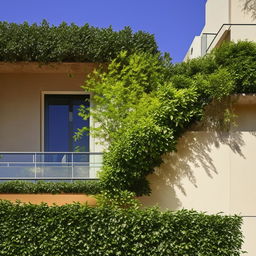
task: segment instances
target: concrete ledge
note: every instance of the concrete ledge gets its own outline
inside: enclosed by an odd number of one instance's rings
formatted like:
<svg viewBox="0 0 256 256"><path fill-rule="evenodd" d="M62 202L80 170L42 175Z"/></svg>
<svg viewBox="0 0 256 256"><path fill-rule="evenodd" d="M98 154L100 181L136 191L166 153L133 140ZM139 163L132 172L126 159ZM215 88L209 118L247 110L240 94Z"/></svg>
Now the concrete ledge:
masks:
<svg viewBox="0 0 256 256"><path fill-rule="evenodd" d="M55 73L53 74L60 73L81 74L87 74L91 72L96 68L99 67L100 63L64 63L57 63L53 62L53 63L44 64L37 62L13 62L15 63L7 62L0 62L0 73Z"/></svg>
<svg viewBox="0 0 256 256"><path fill-rule="evenodd" d="M236 94L231 96L231 100L232 100L234 105L252 105L256 104L256 94L246 94L242 93L244 94Z"/></svg>
<svg viewBox="0 0 256 256"><path fill-rule="evenodd" d="M71 204L75 202L84 203L86 203L91 206L95 206L96 204L96 200L92 195L78 194L0 194L0 200L8 200L12 202L16 202L18 200L24 203L39 204L43 203L47 203L49 205L54 205L52 204L60 205Z"/></svg>

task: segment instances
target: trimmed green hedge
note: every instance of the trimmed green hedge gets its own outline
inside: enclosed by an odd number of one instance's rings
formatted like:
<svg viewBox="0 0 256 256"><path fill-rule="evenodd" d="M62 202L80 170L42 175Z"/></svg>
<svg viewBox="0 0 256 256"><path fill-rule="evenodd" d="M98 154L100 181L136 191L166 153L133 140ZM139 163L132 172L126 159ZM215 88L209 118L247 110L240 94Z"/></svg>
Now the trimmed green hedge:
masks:
<svg viewBox="0 0 256 256"><path fill-rule="evenodd" d="M0 22L0 61L8 61L12 62L21 61L36 61L45 63L50 62L108 62L117 56L120 51L125 50L129 53L138 52L148 52L154 54L158 52L157 46L153 35L140 31L133 33L130 27L126 27L118 32L114 31L111 27L102 29L93 27L86 24L80 27L74 24L68 25L64 22L58 26L50 26L48 22L44 20L40 25L36 24L30 25L26 22L19 24L4 22Z"/></svg>
<svg viewBox="0 0 256 256"><path fill-rule="evenodd" d="M82 193L86 194L91 195L99 194L101 190L100 182L96 181L85 181L63 182L49 182L39 181L35 183L31 182L23 181L10 181L6 182L0 183L0 193L11 193L26 194L33 193L31 194L46 193L56 194L63 193Z"/></svg>
<svg viewBox="0 0 256 256"><path fill-rule="evenodd" d="M13 204L7 201L0 201L0 255L5 256L51 256L55 255L62 256L83 256L87 255L94 256L119 256L165 256L169 255L182 256L239 256L241 251L242 235L240 230L242 219L236 216L207 215L193 211L182 210L174 213L170 212L162 213L156 209L138 210L126 210L106 208L91 208L87 206L77 204L61 206L31 205Z"/></svg>

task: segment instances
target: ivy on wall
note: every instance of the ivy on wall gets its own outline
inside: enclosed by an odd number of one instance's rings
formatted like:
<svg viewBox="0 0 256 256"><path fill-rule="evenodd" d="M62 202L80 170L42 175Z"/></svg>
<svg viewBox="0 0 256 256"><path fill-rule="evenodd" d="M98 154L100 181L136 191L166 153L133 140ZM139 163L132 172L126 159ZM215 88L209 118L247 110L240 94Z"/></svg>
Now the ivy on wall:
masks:
<svg viewBox="0 0 256 256"><path fill-rule="evenodd" d="M191 211L184 210L175 212L167 212L163 213L155 209L140 210L136 209L125 209L105 207L99 207L91 208L85 205L76 204L50 207L45 204L40 205L24 204L13 204L7 201L0 201L0 255L9 256L25 255L32 256L50 256L54 255L63 256L80 256L84 255L97 256L101 255L108 256L118 255L135 256L162 256L171 255L182 256L186 255L223 256L239 256L241 252L242 234L240 230L241 226L241 217L233 216L208 215Z"/></svg>
<svg viewBox="0 0 256 256"><path fill-rule="evenodd" d="M117 190L128 190L140 195L150 194L150 187L146 178L162 161L162 155L168 152L175 151L178 140L191 125L204 118L204 109L210 102L215 101L219 107L225 106L220 102L226 97L233 93L247 93L256 92L256 44L251 42L238 42L224 45L207 56L176 65L172 65L168 57L163 57L158 54L142 53L137 53L130 55L124 51L108 66L108 72L96 71L85 84L84 89L94 93L93 99L95 103L91 109L90 113L99 125L96 129L91 130L91 134L104 139L108 143L108 148L104 155L104 166L100 176L102 185L104 189L113 193ZM222 109L222 118L225 119L230 110ZM87 119L88 114L81 109L80 115ZM78 131L77 138L83 134L84 129ZM222 124L226 120L219 120Z"/></svg>
<svg viewBox="0 0 256 256"><path fill-rule="evenodd" d="M157 46L153 35L142 31L134 33L129 26L117 32L113 30L112 27L102 29L90 26L86 24L83 26L78 26L74 24L69 25L64 22L58 26L52 26L44 19L40 25L35 23L30 25L26 22L19 24L4 22L0 22L0 61L7 61L11 62L24 61L35 61L44 63L53 62L108 62L117 56L120 51L125 50L130 53L138 51L147 52L154 54L158 52Z"/></svg>

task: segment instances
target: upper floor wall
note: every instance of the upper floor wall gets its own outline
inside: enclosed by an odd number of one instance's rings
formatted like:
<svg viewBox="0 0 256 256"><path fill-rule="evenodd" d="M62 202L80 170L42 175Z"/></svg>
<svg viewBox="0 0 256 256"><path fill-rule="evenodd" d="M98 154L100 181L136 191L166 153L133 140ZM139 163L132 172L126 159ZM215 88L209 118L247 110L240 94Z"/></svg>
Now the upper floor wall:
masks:
<svg viewBox="0 0 256 256"><path fill-rule="evenodd" d="M46 135L45 95L81 95L88 94L81 87L84 83L88 74L96 68L98 64L88 63L53 63L46 65L39 65L39 63L29 63L25 62L13 63L6 63L0 62L0 118L1 122L0 129L0 152L36 152L45 151L45 146L44 144ZM93 139L90 139L90 152L101 152L102 150ZM71 114L70 110L65 118L70 124ZM91 127L94 122L90 122Z"/></svg>
<svg viewBox="0 0 256 256"><path fill-rule="evenodd" d="M203 56L208 53L214 48L218 47L222 42L227 41L236 41L243 40L256 41L256 20L254 20L250 12L244 11L244 6L245 0L208 0L206 4L205 13L206 11L205 25L200 35L195 37L184 59L186 61L189 59L191 59Z"/></svg>
<svg viewBox="0 0 256 256"><path fill-rule="evenodd" d="M205 26L202 32L203 33L216 33L222 25L226 23L230 23L230 11L229 0L208 0L206 4L205 11Z"/></svg>
<svg viewBox="0 0 256 256"><path fill-rule="evenodd" d="M256 22L251 15L251 13L249 12L244 11L244 8L245 0L208 0L206 4L205 12L206 16L205 21L205 26L203 30L203 33L207 33L212 32L217 33L220 28L223 24L253 24Z"/></svg>
<svg viewBox="0 0 256 256"><path fill-rule="evenodd" d="M230 4L229 10L230 14L230 23L233 24L255 24L256 22L255 18L254 20L250 12L244 11L244 5L246 0L229 0Z"/></svg>

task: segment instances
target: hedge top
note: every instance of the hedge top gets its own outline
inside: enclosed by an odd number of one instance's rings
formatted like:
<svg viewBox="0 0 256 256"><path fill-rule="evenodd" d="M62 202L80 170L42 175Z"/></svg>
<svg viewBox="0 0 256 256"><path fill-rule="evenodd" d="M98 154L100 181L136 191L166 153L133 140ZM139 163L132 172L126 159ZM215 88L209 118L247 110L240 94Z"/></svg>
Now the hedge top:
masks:
<svg viewBox="0 0 256 256"><path fill-rule="evenodd" d="M238 216L207 215L191 211L184 210L173 213L169 212L162 213L155 209L138 210L130 209L114 209L107 207L93 207L77 204L50 207L44 204L39 205L23 204L13 204L7 201L0 201L0 255L9 256L83 256L87 255L94 256L165 256L169 255L176 256L237 256L241 255L242 234L241 229L242 218Z"/></svg>
<svg viewBox="0 0 256 256"><path fill-rule="evenodd" d="M122 30L118 31L113 31L112 27L106 28L98 28L90 26L86 24L80 27L74 24L69 25L64 22L58 26L51 25L44 19L41 24L35 24L30 25L26 22L19 24L4 22L0 22L0 61L12 62L23 61L35 61L44 63L51 62L108 62L117 56L120 51L124 50L131 54L135 52L146 52L154 54L158 52L157 45L155 41L154 36L148 33L140 31L134 33L130 27L126 27Z"/></svg>
<svg viewBox="0 0 256 256"><path fill-rule="evenodd" d="M12 194L10 193L18 194L33 194L48 193L52 194L71 193L77 194L82 193L90 195L95 195L101 193L101 186L99 182L94 180L90 181L89 180L83 181L75 181L71 183L67 182L49 182L39 181L35 183L26 181L21 181L17 180L15 181L11 181L0 183L0 194Z"/></svg>

